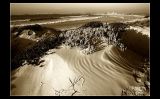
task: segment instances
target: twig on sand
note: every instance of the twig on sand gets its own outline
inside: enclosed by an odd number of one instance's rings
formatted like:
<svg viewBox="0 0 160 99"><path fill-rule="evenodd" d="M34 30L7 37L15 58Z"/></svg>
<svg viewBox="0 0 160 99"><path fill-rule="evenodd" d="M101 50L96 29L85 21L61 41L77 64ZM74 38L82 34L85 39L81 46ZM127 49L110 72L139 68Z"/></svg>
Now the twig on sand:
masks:
<svg viewBox="0 0 160 99"><path fill-rule="evenodd" d="M73 85L77 84L82 78L83 80L82 85L82 87L85 81L84 77L83 76L79 76L77 79L75 77L73 81L74 81L73 83L72 81L69 77L69 81L70 81L72 85L70 87Z"/></svg>
<svg viewBox="0 0 160 99"><path fill-rule="evenodd" d="M82 87L85 80L83 77L84 76L79 76L76 80L76 78L72 81L69 77L69 80L72 85L71 85L73 89L74 92L70 95L72 96L78 92L81 93L79 91L75 89L75 85L82 79L83 79L82 85Z"/></svg>
<svg viewBox="0 0 160 99"><path fill-rule="evenodd" d="M82 85L82 87L85 80L83 77L84 76L79 76L78 78L74 78L73 82L69 77L69 80L71 84L70 88L71 86L73 91L71 94L71 96L75 95L77 93L81 93L79 91L75 89L75 85L82 79L83 79ZM56 90L53 88L55 92L55 95L61 96L65 91L69 91L69 89L67 90L63 89L59 90Z"/></svg>
<svg viewBox="0 0 160 99"><path fill-rule="evenodd" d="M78 92L78 91L75 90L71 95L72 96Z"/></svg>
<svg viewBox="0 0 160 99"><path fill-rule="evenodd" d="M55 95L61 96L62 92L63 94L64 89L60 89L62 90L57 91L59 90L55 90Z"/></svg>
<svg viewBox="0 0 160 99"><path fill-rule="evenodd" d="M79 91L75 90L75 89L74 85L78 82L76 81L75 83L75 78L73 83L72 81L69 77L69 80L72 85L71 85L73 89L74 92L70 95L72 96L78 92Z"/></svg>

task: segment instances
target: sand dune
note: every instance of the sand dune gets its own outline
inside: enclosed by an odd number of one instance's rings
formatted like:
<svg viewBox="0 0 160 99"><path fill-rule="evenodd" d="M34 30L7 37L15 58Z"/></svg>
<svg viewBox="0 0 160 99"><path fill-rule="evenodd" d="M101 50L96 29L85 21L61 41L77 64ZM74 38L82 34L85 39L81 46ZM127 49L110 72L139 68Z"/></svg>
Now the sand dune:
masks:
<svg viewBox="0 0 160 99"><path fill-rule="evenodd" d="M137 83L135 81L131 71L132 71L134 67L132 66L131 62L126 59L120 55L120 51L116 48L114 46L111 46L107 47L103 50L96 52L90 55L85 55L81 53L79 49L75 48L70 49L66 47L62 47L62 48L55 51L57 52L46 56L42 58L46 61L40 65L45 65L44 67L25 65L22 67L20 67L13 71L11 76L12 78L16 78L12 80L12 85L16 86L11 90L11 95L121 95L122 89L126 88L131 85L136 85ZM75 83L74 87L73 89L72 83Z"/></svg>
<svg viewBox="0 0 160 99"><path fill-rule="evenodd" d="M131 42L137 37L136 35L132 36L135 32L125 32L130 33L129 37L125 36L126 38L126 44L131 45L129 50L129 45L126 51L122 51L113 45L106 46L104 49L95 52L91 54L86 55L82 52L83 50L78 47L73 47L69 48L69 46L65 46L62 43L59 49L52 49L47 52L47 56L45 53L40 59L45 61L37 65L26 64L21 66L16 69L11 71L11 95L17 95L38 96L36 95L45 96L61 96L90 95L107 95L111 96L116 94L117 96L122 95L122 90L127 88L130 86L134 86L145 85L141 83L139 83L134 79L136 79L133 75L133 70L136 70L140 68L139 66L142 62L143 58L141 56L137 55L136 51L141 53L142 49L141 45L147 44L148 39L145 39L144 42L139 43ZM55 24L51 24L46 22L46 19L44 23L42 20L42 24L48 24L45 26L51 27L58 28L62 30L69 29L74 27L77 28L78 26L87 22L95 20L112 23L117 22L131 20L136 18L141 22L140 16L137 18L137 16L123 16L119 15L115 15L115 17L111 16L104 16L100 18L95 18L95 17L91 20L87 18L81 17L74 18L74 17L68 18L72 20L62 19ZM133 29L148 35L150 38L149 31L148 27L144 28L133 26L128 29ZM54 45L55 41L50 43ZM144 48L149 48L145 45ZM147 51L142 50L146 53ZM44 43L39 43L40 45ZM135 48L137 50L132 50ZM49 40L47 40L50 44ZM27 37L26 35L23 36ZM22 25L24 24L19 24Z"/></svg>

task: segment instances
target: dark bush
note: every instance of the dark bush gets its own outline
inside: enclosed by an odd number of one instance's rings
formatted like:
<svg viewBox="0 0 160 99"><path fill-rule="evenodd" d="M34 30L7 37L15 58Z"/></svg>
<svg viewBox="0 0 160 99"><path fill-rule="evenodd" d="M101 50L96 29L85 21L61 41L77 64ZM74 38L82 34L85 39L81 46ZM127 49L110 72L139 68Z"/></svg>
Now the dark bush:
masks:
<svg viewBox="0 0 160 99"><path fill-rule="evenodd" d="M150 21L148 20L144 20L142 21L138 21L127 23L127 24L131 26L135 26L144 27L144 26L149 27L150 25Z"/></svg>
<svg viewBox="0 0 160 99"><path fill-rule="evenodd" d="M45 56L46 51L49 51L47 50L52 49L60 45L63 39L64 41L64 38L58 38L54 36L51 36L47 38L41 41L40 41L34 45L32 47L28 48L22 52L18 54L12 59L11 64L11 68L12 70L18 67L19 66L21 66L23 62L23 60L26 60L29 64L33 64L38 65L39 63L40 56L41 58L44 54Z"/></svg>
<svg viewBox="0 0 160 99"><path fill-rule="evenodd" d="M99 21L93 21L95 22L90 22L82 26L81 29L83 27L84 28L89 27L94 28L98 27L103 26L103 23Z"/></svg>
<svg viewBox="0 0 160 99"><path fill-rule="evenodd" d="M11 29L11 33L18 32L18 27L12 27Z"/></svg>
<svg viewBox="0 0 160 99"><path fill-rule="evenodd" d="M26 29L30 29L34 31L43 31L43 29L41 25L36 24L34 25L30 25L21 27L21 29L24 29L22 30Z"/></svg>
<svg viewBox="0 0 160 99"><path fill-rule="evenodd" d="M122 38L122 43L126 45L128 49L129 49L137 53L138 54L143 56L144 57L149 58L149 37L146 35L141 34L143 33L137 33L137 31L133 30L128 30L122 33L122 35L121 40Z"/></svg>
<svg viewBox="0 0 160 99"><path fill-rule="evenodd" d="M36 42L28 39L22 38L11 38L11 55L12 59L15 55L19 54L19 52L23 51L27 48L33 46Z"/></svg>
<svg viewBox="0 0 160 99"><path fill-rule="evenodd" d="M46 33L49 29L50 33L51 34L46 34L45 38L44 38L37 42L30 42L32 41L28 39L18 38L19 37L12 39L11 48L12 51L11 56L12 56L11 63L11 69L14 69L20 66L21 66L25 59L29 64L38 64L39 60L39 58L43 56L46 52L47 51L50 49L52 49L56 47L57 46L59 46L64 39L64 37L59 37L59 35L61 31L58 31L58 30L45 27L41 27L41 26L37 25L33 26L26 26L18 29L21 31L23 31L25 29L29 29L33 32L34 29L34 31L37 30L41 30L41 28L42 28L42 31L36 32L37 33L43 33L41 32ZM32 33L29 33L30 36ZM39 34L37 35L41 35L43 34ZM22 40L24 41L21 41ZM32 46L29 46L30 45Z"/></svg>
<svg viewBox="0 0 160 99"><path fill-rule="evenodd" d="M111 31L117 32L121 32L125 30L128 26L127 24L123 23L110 23L109 26L111 27L109 28L113 30Z"/></svg>

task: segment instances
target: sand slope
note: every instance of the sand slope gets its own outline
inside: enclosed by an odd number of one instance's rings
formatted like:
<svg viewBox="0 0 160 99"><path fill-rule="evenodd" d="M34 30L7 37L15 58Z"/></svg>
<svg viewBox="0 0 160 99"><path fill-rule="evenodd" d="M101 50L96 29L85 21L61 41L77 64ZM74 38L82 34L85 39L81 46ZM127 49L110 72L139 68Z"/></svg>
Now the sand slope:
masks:
<svg viewBox="0 0 160 99"><path fill-rule="evenodd" d="M90 55L86 55L82 54L78 48L74 48L70 49L66 47L64 47L55 50L55 53L47 55L41 59L46 61L45 62L40 64L40 65L44 65L43 67L30 65L25 65L20 67L13 71L12 70L11 79L11 95L70 95L121 95L122 89L126 88L131 85L135 85L138 83L136 83L132 74L132 71L134 67L133 63L124 58L119 50L113 46L108 46L110 47L107 47L103 50L96 52ZM139 61L133 58L137 57L132 55L133 56L129 58L136 60L133 62L138 63Z"/></svg>

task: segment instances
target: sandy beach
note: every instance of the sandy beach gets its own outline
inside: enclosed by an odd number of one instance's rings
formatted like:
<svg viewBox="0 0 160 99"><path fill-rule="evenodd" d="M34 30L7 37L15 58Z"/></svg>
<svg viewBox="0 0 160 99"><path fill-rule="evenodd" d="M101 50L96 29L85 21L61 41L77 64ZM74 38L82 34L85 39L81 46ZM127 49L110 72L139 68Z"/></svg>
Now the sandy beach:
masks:
<svg viewBox="0 0 160 99"><path fill-rule="evenodd" d="M70 49L65 46L57 50L50 50L56 52L54 53L41 58L43 59L41 60L45 60L45 62L39 65L46 65L43 67L31 65L25 65L22 67L17 68L16 70L12 71L12 74L11 79L13 78L11 85L16 87L12 87L12 91L11 95L66 95L72 95L74 92L72 84L70 80L74 83L75 83L74 87L77 92L73 95L121 95L122 89L126 88L131 85L137 85L137 84L132 74L132 70L134 69L133 64L133 63L124 58L125 57L121 55L120 51L113 46L110 46L101 51L95 52L95 53L91 55L87 55L87 56L80 52L80 50L76 48ZM136 61L135 62L139 63L138 59L136 60L135 60L135 56L130 57Z"/></svg>
<svg viewBox="0 0 160 99"><path fill-rule="evenodd" d="M39 64L40 65L25 64L11 71L11 95L14 96L72 96L91 96L89 95L98 96L122 96L122 90L127 88L130 86L145 86L143 81L139 83L134 79L136 79L133 75L133 70L138 70L138 65L142 63L143 58L139 55L129 49L124 52L114 45L110 45L98 51L88 55L84 54L79 47L75 47L69 48L71 47L62 44L57 48L51 49L46 52L48 54L41 57L40 60L45 61ZM95 21L100 21L112 23L115 22L124 22L129 20L133 20L141 18L143 19L142 16L133 16L121 15L120 18L118 14L113 16L103 17L90 20L86 19L82 20L70 21L61 22L52 24L41 24L44 26L51 28L55 28L61 30L67 30L79 27L88 22ZM149 27L145 28L135 27L133 26L129 28L142 32L150 37ZM23 35L19 37L25 37Z"/></svg>

